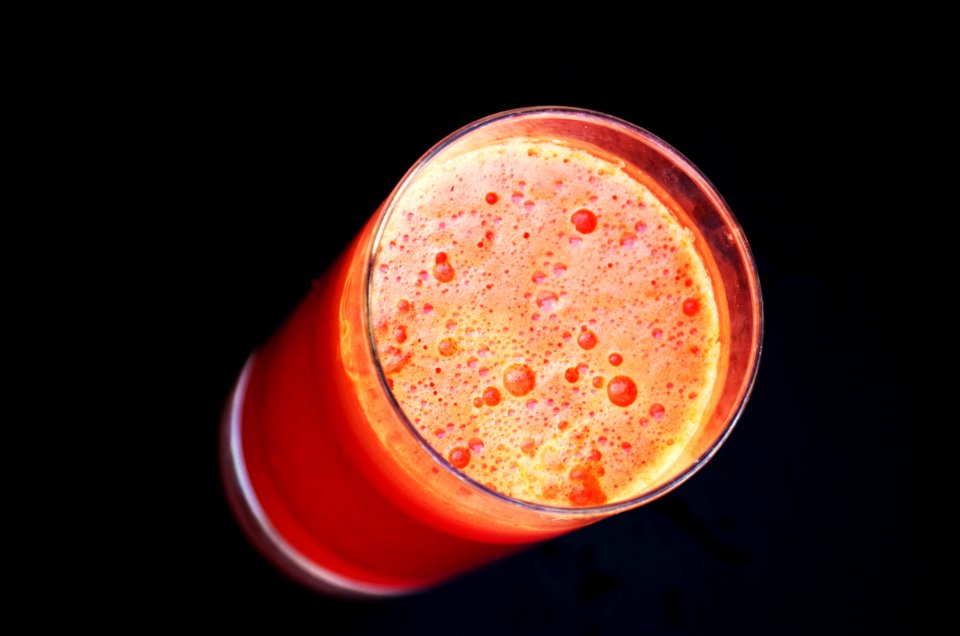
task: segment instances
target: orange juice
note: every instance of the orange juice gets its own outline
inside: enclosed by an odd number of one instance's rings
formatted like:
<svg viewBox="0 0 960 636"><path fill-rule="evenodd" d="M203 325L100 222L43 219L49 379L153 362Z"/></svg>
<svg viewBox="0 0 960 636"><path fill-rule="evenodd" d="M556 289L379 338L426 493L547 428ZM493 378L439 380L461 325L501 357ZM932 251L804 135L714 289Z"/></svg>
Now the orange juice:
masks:
<svg viewBox="0 0 960 636"><path fill-rule="evenodd" d="M719 314L709 274L690 232L650 190L614 163L565 145L520 139L479 148L423 170L383 227L373 270L371 309L377 350L394 397L419 434L452 465L477 482L514 499L554 506L588 506L634 498L673 463L704 417L716 379L720 347Z"/></svg>
<svg viewBox="0 0 960 636"><path fill-rule="evenodd" d="M734 218L708 182L676 152L645 131L601 114L571 108L515 110L480 121L446 138L418 162L335 265L313 288L283 328L250 358L226 411L222 457L226 489L238 517L255 544L284 571L316 589L342 594L393 595L425 588L528 545L578 528L660 497L693 474L722 444L748 397L760 351L760 298L749 250Z"/></svg>

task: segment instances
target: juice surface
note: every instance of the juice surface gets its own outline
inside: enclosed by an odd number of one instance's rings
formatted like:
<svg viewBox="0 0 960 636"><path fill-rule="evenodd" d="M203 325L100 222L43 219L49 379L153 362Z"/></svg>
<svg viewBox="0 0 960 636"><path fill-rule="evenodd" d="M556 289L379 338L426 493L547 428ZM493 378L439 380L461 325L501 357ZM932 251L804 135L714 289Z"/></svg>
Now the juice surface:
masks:
<svg viewBox="0 0 960 636"><path fill-rule="evenodd" d="M594 506L633 498L667 469L700 426L712 394L720 353L719 315L711 281L693 236L651 191L617 165L579 149L533 140L505 142L429 163L403 194L384 226L375 256L370 287L370 309L376 350L393 395L414 428L452 467L491 489L522 501L564 508Z"/></svg>

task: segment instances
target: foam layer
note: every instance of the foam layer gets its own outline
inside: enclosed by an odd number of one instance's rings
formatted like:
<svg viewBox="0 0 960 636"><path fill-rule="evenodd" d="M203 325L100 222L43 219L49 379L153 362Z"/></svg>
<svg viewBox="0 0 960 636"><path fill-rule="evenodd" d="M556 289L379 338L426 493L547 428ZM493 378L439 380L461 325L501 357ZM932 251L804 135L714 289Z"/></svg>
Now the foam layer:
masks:
<svg viewBox="0 0 960 636"><path fill-rule="evenodd" d="M635 497L673 462L701 422L713 388L719 356L719 318L710 277L695 247L694 237L649 190L616 165L585 152L551 143L513 141L466 153L442 163L431 162L405 192L385 226L375 258L370 294L376 350L396 400L416 429L452 466L490 488L520 500L562 507L594 506Z"/></svg>

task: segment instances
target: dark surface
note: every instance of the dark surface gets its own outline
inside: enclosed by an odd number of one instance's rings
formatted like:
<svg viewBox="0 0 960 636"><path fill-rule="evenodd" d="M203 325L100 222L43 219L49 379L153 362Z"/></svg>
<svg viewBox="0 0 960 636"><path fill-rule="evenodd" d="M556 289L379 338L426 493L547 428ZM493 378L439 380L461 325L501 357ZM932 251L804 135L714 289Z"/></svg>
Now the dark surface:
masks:
<svg viewBox="0 0 960 636"><path fill-rule="evenodd" d="M904 290L898 263L881 248L887 230L875 219L875 191L886 186L862 165L881 150L859 117L866 97L859 86L830 82L803 68L781 68L776 79L760 72L733 75L728 67L708 69L720 89L654 75L630 81L565 70L549 78L501 69L477 72L458 82L442 78L406 86L390 68L348 80L322 67L285 72L282 63L260 68L252 59L196 71L160 99L157 139L175 157L161 167L163 209L152 222L164 269L146 312L163 321L162 360L170 362L162 402L166 438L175 440L174 478L166 484L171 509L156 515L177 520L155 543L163 547L145 578L167 581L151 599L152 615L185 622L192 611L227 628L274 622L320 633L535 634L754 634L871 633L906 622L913 609L912 411L908 406L900 308ZM752 245L760 273L766 316L763 358L753 397L731 437L711 462L681 488L660 500L528 551L429 592L405 599L367 603L345 602L314 595L278 574L247 543L229 513L217 479L217 426L224 399L248 352L269 335L418 157L442 137L470 121L509 108L547 103L603 110L649 129L685 154L712 180L737 215Z"/></svg>

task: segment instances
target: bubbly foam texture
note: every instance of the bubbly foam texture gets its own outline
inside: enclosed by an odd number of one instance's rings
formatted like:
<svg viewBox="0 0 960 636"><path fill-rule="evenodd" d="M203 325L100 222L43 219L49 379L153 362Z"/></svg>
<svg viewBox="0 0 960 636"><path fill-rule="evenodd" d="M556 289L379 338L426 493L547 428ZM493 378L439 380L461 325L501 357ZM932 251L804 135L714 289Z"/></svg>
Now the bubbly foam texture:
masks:
<svg viewBox="0 0 960 636"><path fill-rule="evenodd" d="M665 471L701 424L715 383L720 348L718 311L710 279L690 231L643 185L617 165L586 152L553 143L510 141L428 164L401 197L382 231L373 266L371 305L375 344L386 378L400 407L423 438L456 469L501 494L529 502L562 507L594 506L633 498Z"/></svg>

